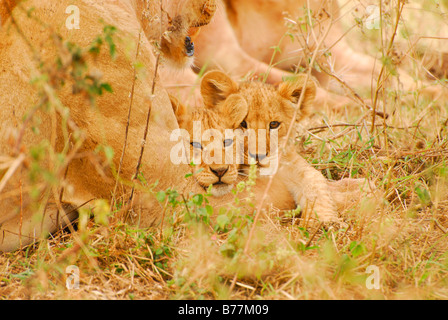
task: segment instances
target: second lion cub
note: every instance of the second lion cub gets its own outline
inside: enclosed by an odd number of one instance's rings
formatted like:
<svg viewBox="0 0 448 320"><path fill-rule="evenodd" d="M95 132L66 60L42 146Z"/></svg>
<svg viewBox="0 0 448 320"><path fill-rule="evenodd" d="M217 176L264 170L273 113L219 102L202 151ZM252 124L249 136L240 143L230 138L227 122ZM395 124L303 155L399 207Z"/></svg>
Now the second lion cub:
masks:
<svg viewBox="0 0 448 320"><path fill-rule="evenodd" d="M255 161L261 170L272 165L278 158L280 149L286 137L288 129L294 115L300 95L303 89L305 77L299 77L292 81L285 81L277 87L256 81L245 82L238 84L221 71L211 71L204 76L201 83L201 91L205 106L214 106L219 112L219 106L232 97L238 96L247 105L248 113L244 120L234 129L239 128L248 134L249 138L244 144L244 162L241 166L241 170L249 164L250 160ZM297 153L289 141L286 149L281 157L278 167L278 175L284 182L294 199L295 203L301 207L303 219L316 218L322 222L340 222L336 208L326 178ZM309 79L305 88L304 98L295 118L299 121L309 114L316 94L316 84Z"/></svg>

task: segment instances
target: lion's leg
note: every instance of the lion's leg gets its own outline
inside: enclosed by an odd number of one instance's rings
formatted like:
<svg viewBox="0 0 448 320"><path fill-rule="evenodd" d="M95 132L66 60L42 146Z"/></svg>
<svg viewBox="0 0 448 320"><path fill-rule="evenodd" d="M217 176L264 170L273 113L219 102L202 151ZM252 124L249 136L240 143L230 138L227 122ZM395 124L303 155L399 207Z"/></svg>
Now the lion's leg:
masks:
<svg viewBox="0 0 448 320"><path fill-rule="evenodd" d="M76 218L78 214L74 207L68 204L62 204L63 210L62 212L58 210L55 204L49 204L46 209L43 215L35 214L29 209L0 224L0 252L9 252L30 244L46 237L49 233L53 233L66 226Z"/></svg>
<svg viewBox="0 0 448 320"><path fill-rule="evenodd" d="M316 218L322 222L339 222L338 214L328 187L327 181L324 176L310 165L302 158L294 152L289 152L280 166L279 170L279 174L285 181L286 186L292 194L297 205L300 205L302 209L302 215L305 220L312 218Z"/></svg>
<svg viewBox="0 0 448 320"><path fill-rule="evenodd" d="M266 77L267 83L281 83L283 75L288 77L289 73L273 67L259 60L253 58L242 49L232 27L228 21L226 11L218 7L218 11L210 24L202 28L195 41L197 49L197 54L195 64L199 67L206 65L213 68L218 68L223 70L231 75L238 76L244 76L249 75L253 76Z"/></svg>
<svg viewBox="0 0 448 320"><path fill-rule="evenodd" d="M230 75L240 77L247 76L265 78L267 83L276 84L281 83L284 77L293 76L291 72L285 70L292 70L290 65L284 70L280 69L279 66L269 66L270 61L263 61L261 57L248 54L243 48L239 42L234 30L228 20L226 11L220 7L212 22L208 25L202 28L199 34L195 40L195 45L198 50L195 61L196 67L202 67L206 65L210 68L216 68L221 69ZM340 95L329 91L323 88L318 88L316 99L316 105L322 106L328 106L334 109L338 109L344 106L350 106L357 105L352 100L344 95ZM186 80L190 86L197 80L192 77L192 80ZM295 47L290 50L294 50L298 49ZM298 46L295 42L293 46ZM176 78L171 76L167 78Z"/></svg>

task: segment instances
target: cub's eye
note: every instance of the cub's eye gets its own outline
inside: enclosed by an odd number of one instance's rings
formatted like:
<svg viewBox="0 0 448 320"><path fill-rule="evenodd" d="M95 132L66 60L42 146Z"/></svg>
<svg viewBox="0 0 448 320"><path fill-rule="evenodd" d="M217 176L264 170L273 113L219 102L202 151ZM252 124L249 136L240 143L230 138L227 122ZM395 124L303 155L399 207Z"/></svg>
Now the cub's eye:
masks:
<svg viewBox="0 0 448 320"><path fill-rule="evenodd" d="M242 121L240 125L242 128L247 129L247 125L246 121Z"/></svg>
<svg viewBox="0 0 448 320"><path fill-rule="evenodd" d="M191 142L191 144L193 147L194 148L202 149L202 145L198 142Z"/></svg>
<svg viewBox="0 0 448 320"><path fill-rule="evenodd" d="M227 147L232 145L234 141L232 140L234 139L225 139L223 143L225 148L226 147Z"/></svg>
<svg viewBox="0 0 448 320"><path fill-rule="evenodd" d="M276 121L271 121L269 125L270 129L275 129L279 127L280 126L280 122Z"/></svg>

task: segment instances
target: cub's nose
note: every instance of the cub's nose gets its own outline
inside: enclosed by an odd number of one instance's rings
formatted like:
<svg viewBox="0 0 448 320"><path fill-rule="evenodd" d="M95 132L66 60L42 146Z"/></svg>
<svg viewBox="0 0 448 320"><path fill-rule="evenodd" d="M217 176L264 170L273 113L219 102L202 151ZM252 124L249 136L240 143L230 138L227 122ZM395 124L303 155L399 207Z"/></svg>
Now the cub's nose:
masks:
<svg viewBox="0 0 448 320"><path fill-rule="evenodd" d="M256 161L261 161L265 158L266 158L267 155L265 154L252 154L249 150L249 156L252 158Z"/></svg>
<svg viewBox="0 0 448 320"><path fill-rule="evenodd" d="M228 171L228 167L218 168L214 169L210 168L211 172L219 178L223 177L226 173Z"/></svg>
<svg viewBox="0 0 448 320"><path fill-rule="evenodd" d="M194 54L194 44L195 43L191 42L191 38L188 35L185 39L184 43L185 45L185 54L189 57L193 56Z"/></svg>

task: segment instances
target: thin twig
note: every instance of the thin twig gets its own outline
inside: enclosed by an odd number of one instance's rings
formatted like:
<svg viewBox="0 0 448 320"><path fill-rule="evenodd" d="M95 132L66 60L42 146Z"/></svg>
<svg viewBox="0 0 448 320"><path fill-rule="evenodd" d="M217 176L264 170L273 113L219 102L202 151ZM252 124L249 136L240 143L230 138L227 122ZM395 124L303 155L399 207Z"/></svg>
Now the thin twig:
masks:
<svg viewBox="0 0 448 320"><path fill-rule="evenodd" d="M136 79L136 69L134 65L133 76L133 80L131 90L130 103L128 111L127 123L126 125L124 142L117 173L116 178L116 182L114 188L112 199L113 203L113 207L115 205L116 193L116 192L118 185L119 178L121 171L122 164L124 157L125 152L127 145L128 134L130 123L130 119L132 108L134 95L134 91ZM139 53L141 37L141 34L142 30L140 29L138 40L138 42L136 52L136 57L135 59L137 60Z"/></svg>
<svg viewBox="0 0 448 320"><path fill-rule="evenodd" d="M2 179L0 182L0 193L6 185L7 181L10 179L17 169L18 169L25 159L25 156L22 152L16 159L9 168L7 172L4 174Z"/></svg>
<svg viewBox="0 0 448 320"><path fill-rule="evenodd" d="M324 130L333 128L334 127L359 127L364 125L357 124L341 123L339 124L334 124L322 126L315 127L307 129L307 131L318 131L312 133L316 133ZM417 127L416 125L407 127L399 127L391 126L387 124L375 124L376 127L383 127L400 130L405 130Z"/></svg>
<svg viewBox="0 0 448 320"><path fill-rule="evenodd" d="M385 67L386 63L383 62L377 81L376 88L374 96L372 109L373 109L372 115L372 119L371 134L373 136L375 125L375 119L378 99L379 91L384 89L384 83L387 79L387 76L384 75ZM388 47L385 55L383 54L383 58L389 56L396 36L400 19L405 3L404 1L399 1L396 19L394 27L394 31L388 45ZM383 30L382 3L380 0L380 17L381 35L383 34L382 30Z"/></svg>
<svg viewBox="0 0 448 320"><path fill-rule="evenodd" d="M151 113L152 103L154 95L155 90L156 82L160 60L161 51L157 49L157 54L155 66L153 79L151 91L151 98L150 103L147 114L146 122L142 144L138 161L136 168L136 171L132 179L135 180L138 176L145 147L146 143L147 135L149 127L149 122ZM160 35L159 44L161 44L163 35L162 28L162 23L160 22ZM128 201L132 202L134 194L135 186L133 186L131 191L131 195ZM160 2L160 21L161 21L163 9L162 6L162 2Z"/></svg>
<svg viewBox="0 0 448 320"><path fill-rule="evenodd" d="M321 221L318 226L307 242L305 246L307 248L308 248L315 236L320 229L323 224Z"/></svg>
<svg viewBox="0 0 448 320"><path fill-rule="evenodd" d="M447 231L440 223L437 219L433 219L433 220L438 228L445 234L447 234L448 233L448 229Z"/></svg>

